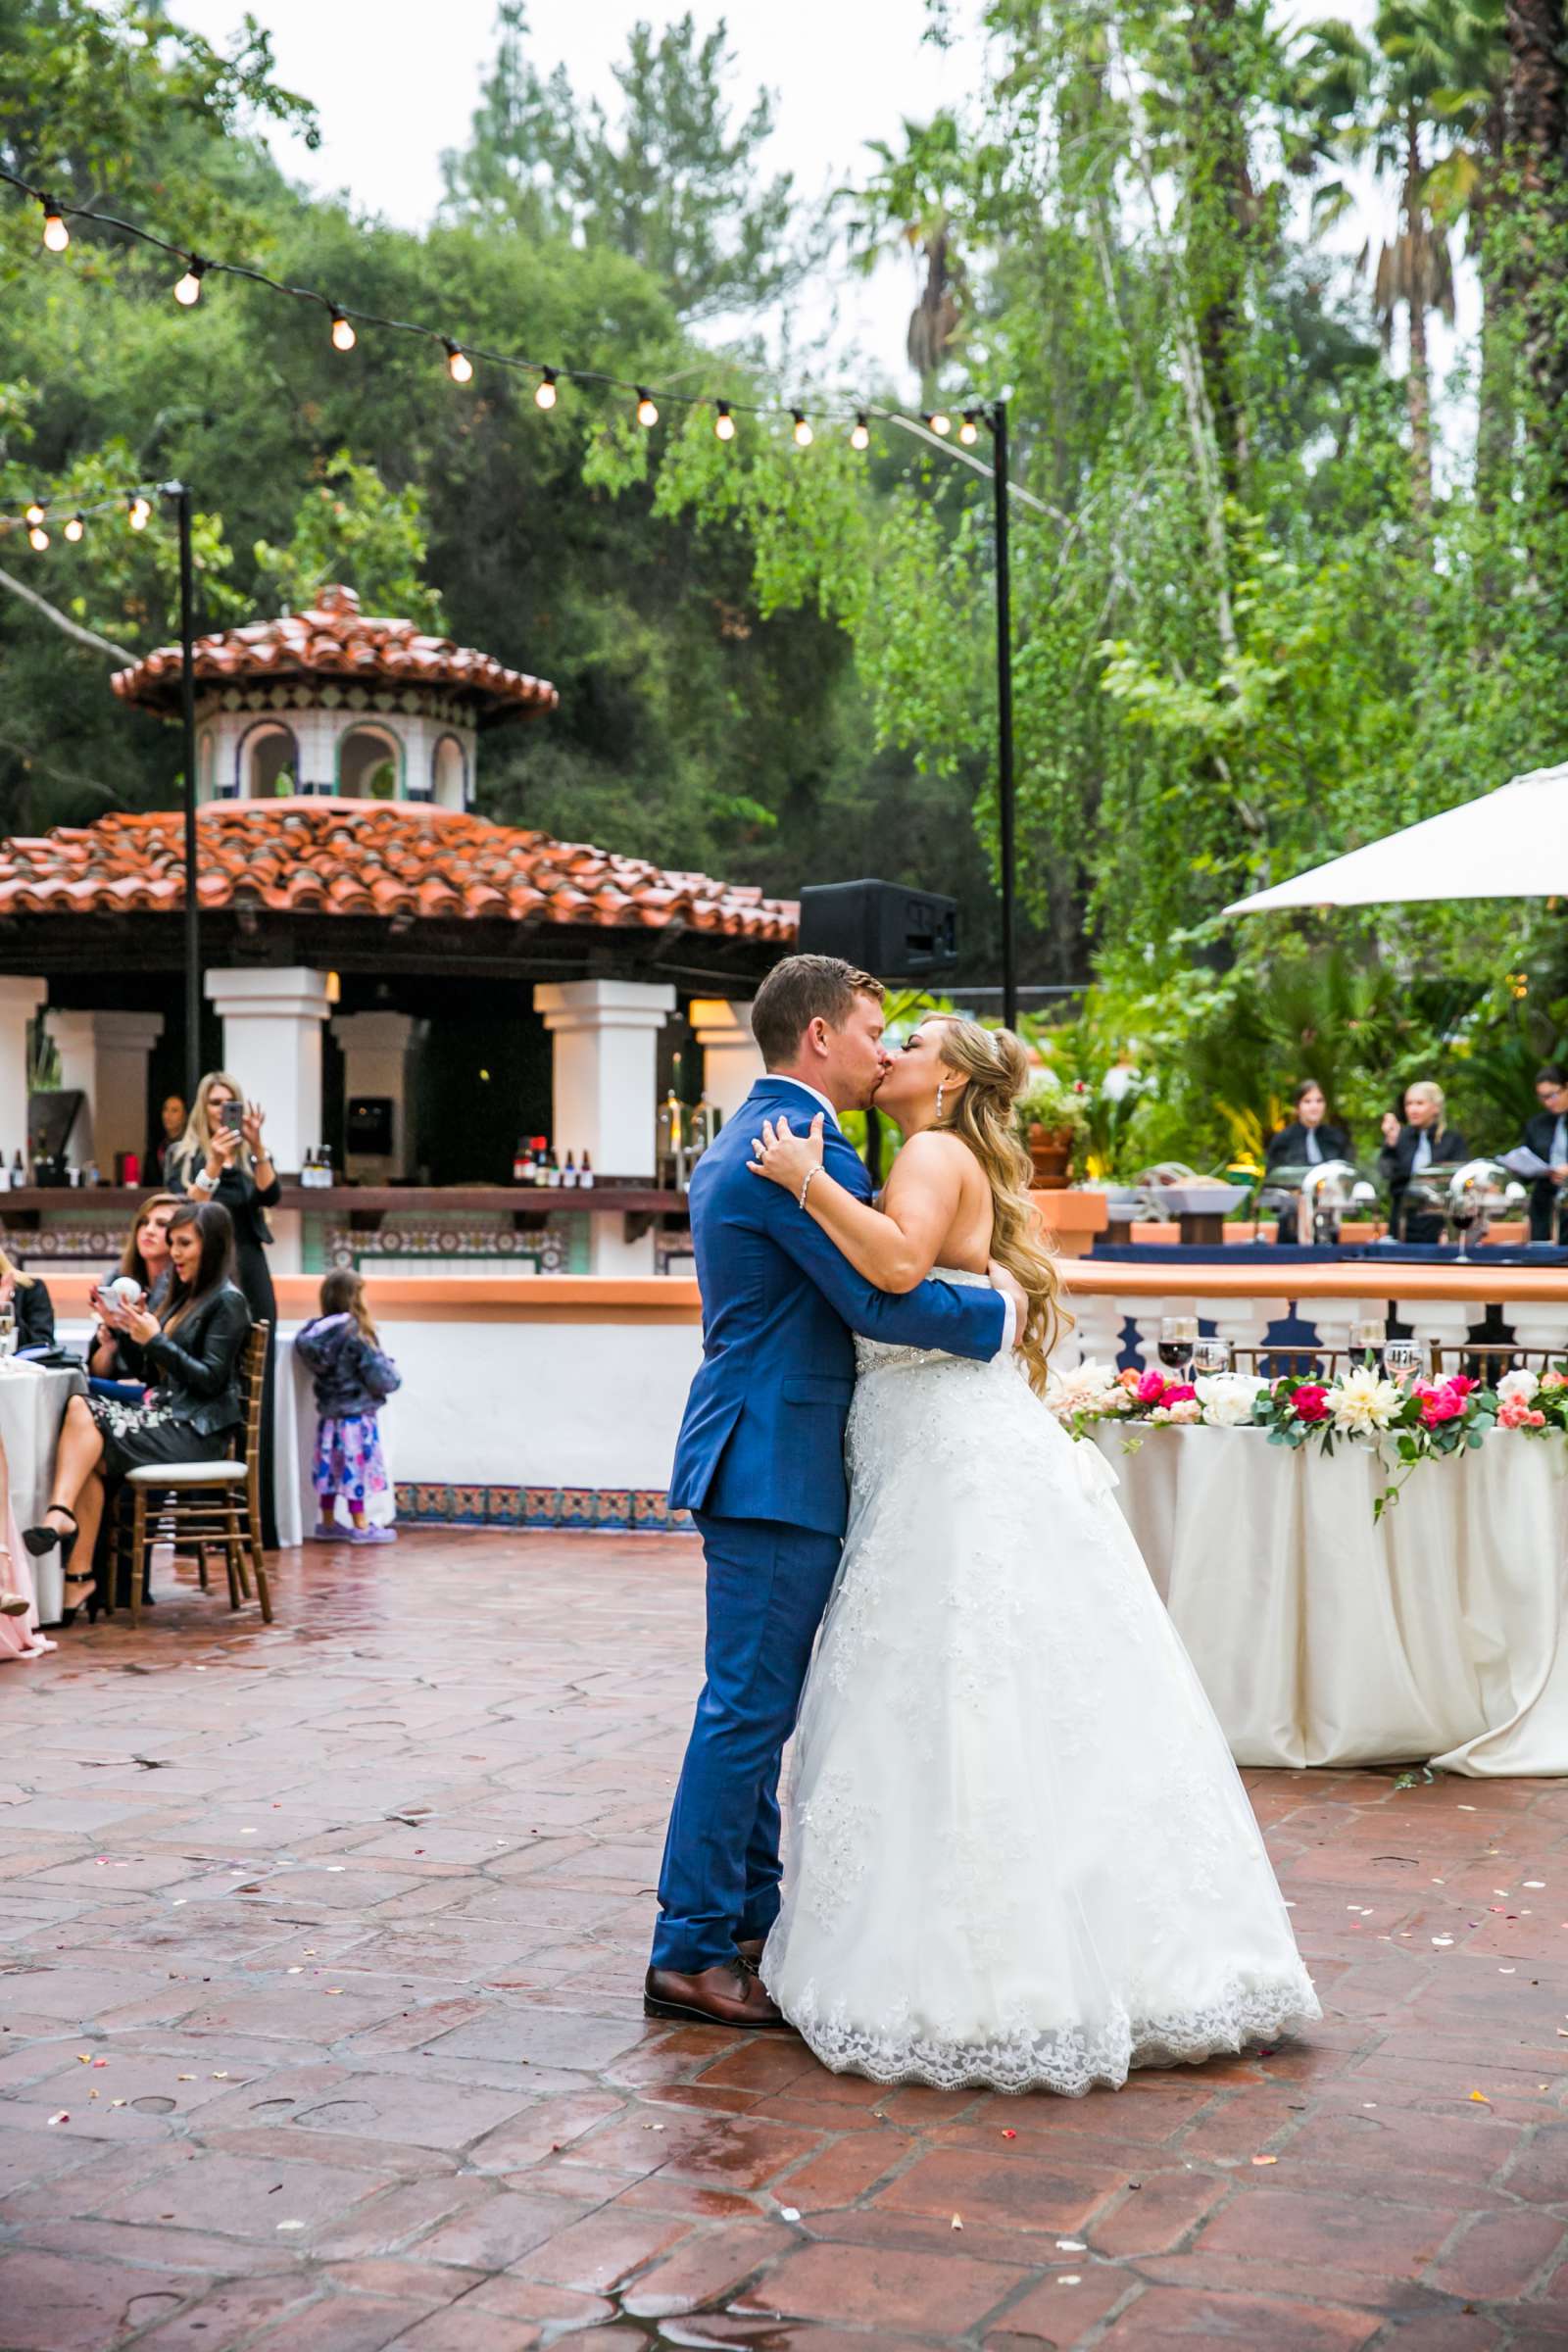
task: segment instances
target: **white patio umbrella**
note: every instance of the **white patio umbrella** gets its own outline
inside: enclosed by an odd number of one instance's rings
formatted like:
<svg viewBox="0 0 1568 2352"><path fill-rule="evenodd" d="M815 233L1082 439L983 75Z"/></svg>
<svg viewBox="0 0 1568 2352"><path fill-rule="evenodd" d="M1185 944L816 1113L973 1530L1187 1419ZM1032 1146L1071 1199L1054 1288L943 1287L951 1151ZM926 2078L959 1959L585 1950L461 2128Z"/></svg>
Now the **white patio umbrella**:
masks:
<svg viewBox="0 0 1568 2352"><path fill-rule="evenodd" d="M1227 906L1228 915L1293 907L1441 900L1568 896L1568 763L1529 772L1481 797L1400 830Z"/></svg>

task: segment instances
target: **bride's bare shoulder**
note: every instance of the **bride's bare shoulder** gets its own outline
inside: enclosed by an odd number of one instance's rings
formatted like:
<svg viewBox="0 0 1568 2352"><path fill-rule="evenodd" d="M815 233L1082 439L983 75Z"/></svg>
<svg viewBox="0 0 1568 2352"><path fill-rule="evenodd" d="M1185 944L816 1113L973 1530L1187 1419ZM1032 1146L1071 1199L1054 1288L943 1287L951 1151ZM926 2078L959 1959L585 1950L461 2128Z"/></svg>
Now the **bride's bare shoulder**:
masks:
<svg viewBox="0 0 1568 2352"><path fill-rule="evenodd" d="M962 1183L965 1169L975 1164L967 1146L954 1133L931 1129L916 1133L902 1145L889 1179L890 1188L900 1180L955 1188Z"/></svg>

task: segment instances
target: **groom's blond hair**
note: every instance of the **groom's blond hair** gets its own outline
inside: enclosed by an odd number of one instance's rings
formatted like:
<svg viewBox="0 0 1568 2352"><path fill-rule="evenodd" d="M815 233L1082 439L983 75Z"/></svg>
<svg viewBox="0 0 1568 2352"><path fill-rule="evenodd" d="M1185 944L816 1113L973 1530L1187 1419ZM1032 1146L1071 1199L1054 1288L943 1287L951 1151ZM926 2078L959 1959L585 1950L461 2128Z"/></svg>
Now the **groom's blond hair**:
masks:
<svg viewBox="0 0 1568 2352"><path fill-rule="evenodd" d="M843 1029L858 996L868 996L880 1003L886 995L882 982L840 958L809 954L788 956L772 968L759 990L752 1008L752 1030L768 1069L787 1064L797 1057L806 1031L813 1019L822 1018L831 1029Z"/></svg>

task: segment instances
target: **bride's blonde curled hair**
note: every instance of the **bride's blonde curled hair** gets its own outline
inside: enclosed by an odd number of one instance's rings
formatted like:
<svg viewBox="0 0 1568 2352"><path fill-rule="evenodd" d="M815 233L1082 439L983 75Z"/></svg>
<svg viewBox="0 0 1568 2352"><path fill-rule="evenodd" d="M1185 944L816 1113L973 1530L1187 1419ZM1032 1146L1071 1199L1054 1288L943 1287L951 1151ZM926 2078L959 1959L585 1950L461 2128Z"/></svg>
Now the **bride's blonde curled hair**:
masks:
<svg viewBox="0 0 1568 2352"><path fill-rule="evenodd" d="M1032 1388L1044 1395L1050 1351L1072 1318L1060 1304L1060 1277L1030 1194L1031 1161L1017 1134L1015 1106L1029 1080L1031 1065L1025 1047L1011 1031L991 1029L957 1015L928 1015L936 1030L940 1061L968 1082L953 1092L936 1125L965 1142L988 1180L993 1201L992 1255L1017 1278L1029 1302L1021 1348Z"/></svg>

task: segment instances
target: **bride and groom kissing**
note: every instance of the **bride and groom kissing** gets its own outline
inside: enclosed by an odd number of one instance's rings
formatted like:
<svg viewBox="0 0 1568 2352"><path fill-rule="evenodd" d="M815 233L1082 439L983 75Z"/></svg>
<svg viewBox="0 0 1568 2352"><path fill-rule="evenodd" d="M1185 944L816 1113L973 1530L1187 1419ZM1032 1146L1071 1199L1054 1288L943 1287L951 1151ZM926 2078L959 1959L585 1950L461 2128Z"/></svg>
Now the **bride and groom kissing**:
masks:
<svg viewBox="0 0 1568 2352"><path fill-rule="evenodd" d="M680 1432L669 1499L692 1512L707 1558L706 1676L669 1820L644 2009L655 2018L797 2031L823 2064L882 2081L1076 2093L1124 2082L1130 2067L1206 2058L1320 2015L1248 1799L1221 1732L1112 1496L1115 1476L1091 1445L1074 1445L1043 1400L1058 1315L1056 1274L1037 1223L1013 1111L1029 1063L1015 1037L947 1013L926 1016L895 1056L885 1051L882 986L837 958L797 955L776 965L756 997L752 1023L767 1071L696 1166L689 1200L704 1314L704 1352ZM874 1101L906 1137L879 1205L838 1116ZM781 1861L780 1765L793 1734L786 1877Z"/></svg>

